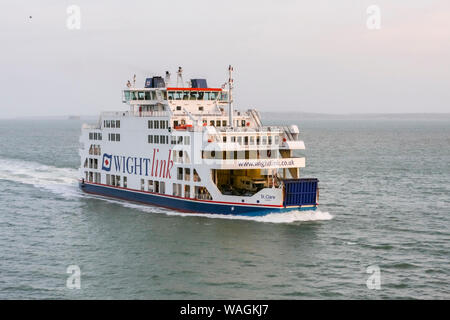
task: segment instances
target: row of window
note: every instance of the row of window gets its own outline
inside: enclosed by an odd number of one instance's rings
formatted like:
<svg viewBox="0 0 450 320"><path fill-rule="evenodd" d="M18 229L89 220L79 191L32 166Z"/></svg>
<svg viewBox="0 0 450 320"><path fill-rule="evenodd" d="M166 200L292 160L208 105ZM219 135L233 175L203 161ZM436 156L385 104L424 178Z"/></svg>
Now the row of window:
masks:
<svg viewBox="0 0 450 320"><path fill-rule="evenodd" d="M102 140L102 134L98 132L89 132L89 140Z"/></svg>
<svg viewBox="0 0 450 320"><path fill-rule="evenodd" d="M120 134L112 133L108 133L108 141L119 142L120 142Z"/></svg>
<svg viewBox="0 0 450 320"><path fill-rule="evenodd" d="M120 175L116 175L106 174L106 185L109 185L114 186L127 188L127 178L125 175L123 178L123 182L121 185L121 177Z"/></svg>
<svg viewBox="0 0 450 320"><path fill-rule="evenodd" d="M141 179L141 190L143 191L147 190L147 191L156 193L165 194L165 182L163 181L149 180Z"/></svg>
<svg viewBox="0 0 450 320"><path fill-rule="evenodd" d="M120 120L104 120L103 125L106 128L120 128Z"/></svg>
<svg viewBox="0 0 450 320"><path fill-rule="evenodd" d="M101 149L100 145L97 145L91 144L89 150L89 155L101 155Z"/></svg>
<svg viewBox="0 0 450 320"><path fill-rule="evenodd" d="M191 170L190 168L186 168L178 167L177 170L177 180L191 181ZM197 169L193 169L193 181L196 182L201 182L201 180L196 170Z"/></svg>
<svg viewBox="0 0 450 320"><path fill-rule="evenodd" d="M270 150L254 150L232 151L202 151L202 158L205 159L231 160L244 159L248 160L249 159L276 159L282 157L279 153L278 149Z"/></svg>
<svg viewBox="0 0 450 320"><path fill-rule="evenodd" d="M149 120L148 123L148 128L151 129L167 129L168 127L168 121L166 120Z"/></svg>
<svg viewBox="0 0 450 320"><path fill-rule="evenodd" d="M85 161L84 166L85 168L98 169L98 159L92 158L86 158Z"/></svg>
<svg viewBox="0 0 450 320"><path fill-rule="evenodd" d="M133 100L157 100L157 96L156 91L124 91L124 97L126 101ZM167 100L167 92L165 91L159 91L162 93L164 101L165 100Z"/></svg>
<svg viewBox="0 0 450 320"><path fill-rule="evenodd" d="M230 136L229 142L235 143L236 142L241 145L274 145L272 144L278 145L280 141L280 136L278 135L273 136L269 135L267 136ZM223 136L222 138L222 142L227 142L227 136Z"/></svg>
<svg viewBox="0 0 450 320"><path fill-rule="evenodd" d="M169 144L169 138L168 140L169 137L165 135L148 135L148 143L155 144ZM179 144L190 145L190 136L171 136L171 140L170 143L173 145Z"/></svg>
<svg viewBox="0 0 450 320"><path fill-rule="evenodd" d="M150 180L141 179L141 190L146 191L163 194L166 194L165 181ZM118 175L106 174L106 185L118 187L122 187L127 188L127 177ZM198 199L207 199L212 200L211 196L206 187L200 186L194 186L194 197ZM101 183L101 173L95 172L85 171L85 180L89 182ZM181 197L183 196L182 190L183 188L183 184L177 183L173 183L173 195ZM186 184L184 186L184 198L191 198L191 189L190 185ZM194 168L194 181L196 181L195 176L196 172Z"/></svg>
<svg viewBox="0 0 450 320"><path fill-rule="evenodd" d="M211 91L213 92L195 91L169 91L168 94L168 99L171 100L214 100L219 99L223 101L227 101L228 97L227 93L225 92L217 92Z"/></svg>
<svg viewBox="0 0 450 320"><path fill-rule="evenodd" d="M148 135L148 143L153 144L168 144L168 136L162 135Z"/></svg>
<svg viewBox="0 0 450 320"><path fill-rule="evenodd" d="M101 183L101 173L97 172L85 171L85 180L89 182L100 183Z"/></svg>

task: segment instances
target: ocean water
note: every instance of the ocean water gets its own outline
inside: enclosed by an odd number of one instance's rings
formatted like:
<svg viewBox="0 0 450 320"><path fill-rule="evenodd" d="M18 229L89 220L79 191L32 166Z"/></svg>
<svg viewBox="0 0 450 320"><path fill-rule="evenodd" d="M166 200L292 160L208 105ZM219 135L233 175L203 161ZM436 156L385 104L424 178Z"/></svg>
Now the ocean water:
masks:
<svg viewBox="0 0 450 320"><path fill-rule="evenodd" d="M317 177L320 181L320 209L316 212L294 212L257 218L182 214L170 210L103 199L82 194L77 188L78 144L81 122L74 120L0 120L0 299L323 299L450 299L450 117L423 119L419 117L315 118L286 114L266 118L268 123L297 123L306 144L306 167L301 174L306 177ZM69 265L78 265L81 271L81 289L67 289L66 284ZM381 284L378 290L367 288L368 266L378 266Z"/></svg>

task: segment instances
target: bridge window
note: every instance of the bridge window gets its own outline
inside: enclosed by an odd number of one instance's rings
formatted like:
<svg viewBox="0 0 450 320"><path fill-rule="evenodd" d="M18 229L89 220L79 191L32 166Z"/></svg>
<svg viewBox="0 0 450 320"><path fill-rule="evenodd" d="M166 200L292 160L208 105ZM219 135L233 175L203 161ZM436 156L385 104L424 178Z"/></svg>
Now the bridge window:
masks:
<svg viewBox="0 0 450 320"><path fill-rule="evenodd" d="M194 91L190 92L190 100L197 100L198 94L198 92L197 92Z"/></svg>
<svg viewBox="0 0 450 320"><path fill-rule="evenodd" d="M140 100L144 100L145 98L145 93L140 91L139 93L138 91L138 99Z"/></svg>
<svg viewBox="0 0 450 320"><path fill-rule="evenodd" d="M133 100L137 100L137 92L133 91L131 93L131 99Z"/></svg>
<svg viewBox="0 0 450 320"><path fill-rule="evenodd" d="M204 92L198 92L198 96L197 99L200 100L204 100Z"/></svg>
<svg viewBox="0 0 450 320"><path fill-rule="evenodd" d="M173 91L169 91L168 94L168 100L173 100L175 96L175 93Z"/></svg>
<svg viewBox="0 0 450 320"><path fill-rule="evenodd" d="M204 100L210 100L210 93L208 92L204 92Z"/></svg>
<svg viewBox="0 0 450 320"><path fill-rule="evenodd" d="M183 100L188 100L189 98L189 91L184 91L183 94Z"/></svg>
<svg viewBox="0 0 450 320"><path fill-rule="evenodd" d="M176 92L175 93L175 100L182 100L183 94L183 92L182 91L178 91Z"/></svg>
<svg viewBox="0 0 450 320"><path fill-rule="evenodd" d="M227 121L226 120L222 120L222 126L225 127L227 126Z"/></svg>

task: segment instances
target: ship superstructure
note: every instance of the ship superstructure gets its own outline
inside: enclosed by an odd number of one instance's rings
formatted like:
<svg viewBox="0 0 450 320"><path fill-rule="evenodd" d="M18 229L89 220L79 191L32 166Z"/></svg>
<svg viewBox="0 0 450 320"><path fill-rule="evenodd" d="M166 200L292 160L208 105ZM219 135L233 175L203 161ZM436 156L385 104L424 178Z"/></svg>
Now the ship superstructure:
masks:
<svg viewBox="0 0 450 320"><path fill-rule="evenodd" d="M300 171L305 165L305 158L301 154L305 147L304 142L299 139L298 126L264 126L257 110L237 111L233 106L233 88L232 69L230 65L228 82L221 87L209 88L205 79L192 79L187 86L183 81L182 68L177 71L177 86L171 86L169 72L165 78L156 76L146 79L144 87L138 88L129 81L122 93L122 101L130 107L126 112L102 112L97 125L83 125L80 140L80 186L84 192L190 212L229 214L259 215L291 209L312 210L317 207L318 179L300 179Z"/></svg>

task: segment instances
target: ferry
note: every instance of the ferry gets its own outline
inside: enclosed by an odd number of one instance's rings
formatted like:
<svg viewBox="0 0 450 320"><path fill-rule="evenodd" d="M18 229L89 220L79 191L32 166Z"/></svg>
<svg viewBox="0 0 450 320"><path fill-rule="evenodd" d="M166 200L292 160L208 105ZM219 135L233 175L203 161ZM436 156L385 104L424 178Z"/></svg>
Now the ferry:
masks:
<svg viewBox="0 0 450 320"><path fill-rule="evenodd" d="M176 86L171 81L171 75L168 71L164 76L153 76L146 79L143 87L136 87L136 76L129 80L122 91L122 102L128 106L127 110L116 112L101 112L98 123L94 125L82 124L79 154L81 158L79 185L82 191L91 194L168 208L184 212L256 216L292 210L316 210L318 203L318 178L300 178L300 170L305 167L304 145L297 126L264 126L259 113L255 108L240 112L233 104L233 67L228 67L228 79L222 86L208 87L206 79L195 78L185 82L183 78L183 70L180 66L176 74Z"/></svg>

